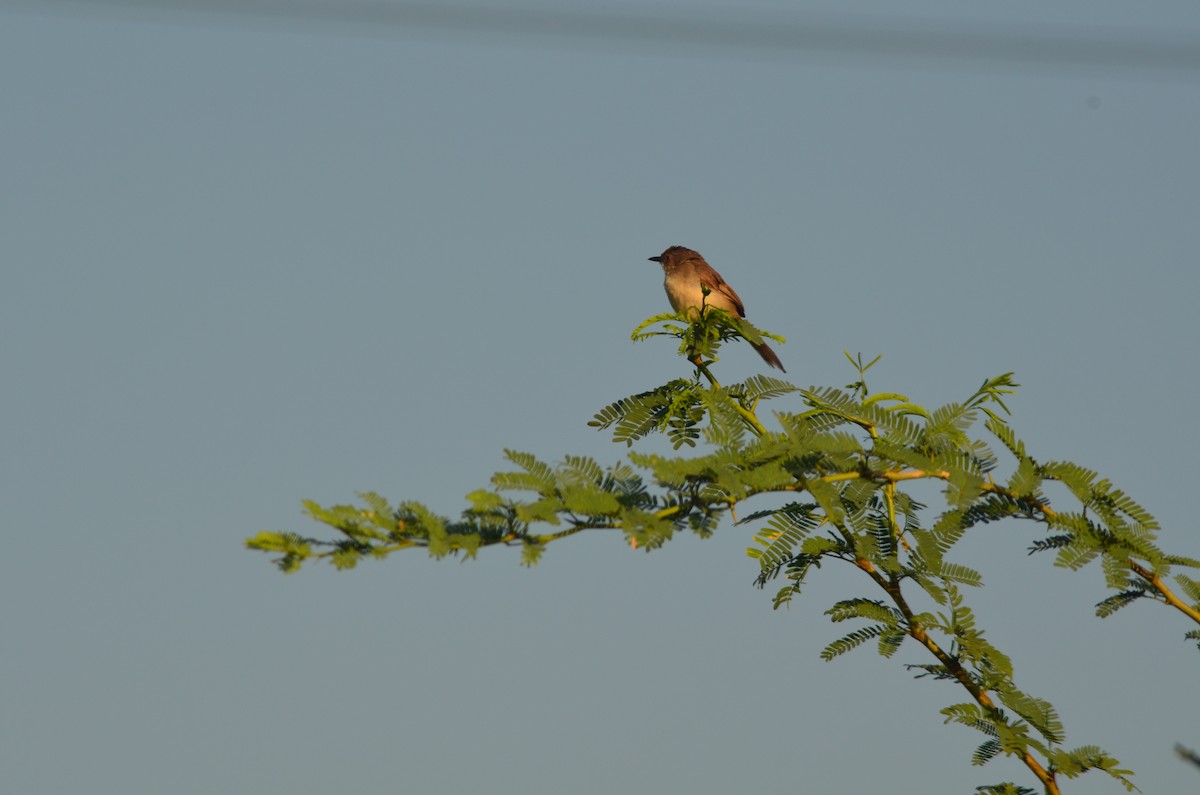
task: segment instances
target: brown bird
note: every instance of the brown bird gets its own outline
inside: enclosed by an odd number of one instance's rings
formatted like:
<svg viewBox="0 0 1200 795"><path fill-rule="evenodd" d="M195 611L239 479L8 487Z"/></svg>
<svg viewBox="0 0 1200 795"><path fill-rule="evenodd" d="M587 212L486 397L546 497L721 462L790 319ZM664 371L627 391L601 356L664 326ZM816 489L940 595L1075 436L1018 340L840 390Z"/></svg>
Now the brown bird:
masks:
<svg viewBox="0 0 1200 795"><path fill-rule="evenodd" d="M665 275L664 287L671 305L675 311L682 312L692 309L698 310L704 305L724 310L737 317L745 318L744 306L739 296L717 271L710 266L698 252L681 246L671 246L661 254L647 259L661 264ZM764 342L752 345L766 363L786 373L778 355ZM709 294L705 297L702 285L707 287Z"/></svg>

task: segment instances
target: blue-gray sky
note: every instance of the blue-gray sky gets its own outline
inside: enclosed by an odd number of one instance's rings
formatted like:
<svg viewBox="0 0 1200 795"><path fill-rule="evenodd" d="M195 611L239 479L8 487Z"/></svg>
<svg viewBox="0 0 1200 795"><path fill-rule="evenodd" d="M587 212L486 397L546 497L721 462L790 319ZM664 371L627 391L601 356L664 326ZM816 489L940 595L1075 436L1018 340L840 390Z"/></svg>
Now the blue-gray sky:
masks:
<svg viewBox="0 0 1200 795"><path fill-rule="evenodd" d="M754 49L293 19L141 10L136 4L0 3L0 277L0 493L7 545L0 561L0 781L18 793L498 793L959 792L1000 779L1034 784L1016 762L968 765L978 736L943 724L937 709L963 698L863 649L831 665L817 655L841 631L820 614L833 600L862 592L852 572L823 571L795 607L774 613L745 552L752 530L725 526L713 540L681 539L648 556L603 533L555 545L532 571L505 550L462 565L403 554L341 575L322 565L285 578L241 541L261 529L319 530L301 515L300 499L345 503L363 489L453 513L500 466L503 447L616 461L625 451L585 425L604 404L687 372L668 343L629 343L632 326L666 307L659 268L645 258L677 242L700 250L739 290L755 323L789 338L777 350L799 385L848 383L842 350L884 354L873 383L930 404L967 396L986 377L1013 369L1022 385L1012 420L1038 458L1069 458L1102 471L1160 517L1166 549L1200 555L1189 505L1194 450L1200 183L1200 69ZM1176 741L1200 745L1195 655L1181 616L1147 603L1102 622L1091 614L1104 589L1097 569L1069 575L1024 552L1036 528L1002 524L967 542L989 585L974 597L991 640L1014 656L1018 684L1060 708L1071 745L1097 743L1118 756L1147 794L1195 791L1200 775L1172 755ZM909 23L944 31L962 23L1134 39L1200 41L1200 13L1193 2L1009 4L1004 8L908 3ZM752 350L728 350L719 366L728 382L763 369ZM889 3L855 5L866 28L887 30ZM1119 785L1092 773L1064 791L1116 794ZM672 20L719 7L675 2L657 9Z"/></svg>

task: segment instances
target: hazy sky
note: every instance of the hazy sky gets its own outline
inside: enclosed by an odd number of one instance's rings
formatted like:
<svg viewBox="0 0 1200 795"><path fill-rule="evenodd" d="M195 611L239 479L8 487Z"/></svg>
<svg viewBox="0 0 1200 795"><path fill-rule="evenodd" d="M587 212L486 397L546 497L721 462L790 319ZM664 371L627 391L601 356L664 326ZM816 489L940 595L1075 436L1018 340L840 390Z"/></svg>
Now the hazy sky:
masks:
<svg viewBox="0 0 1200 795"><path fill-rule="evenodd" d="M287 578L241 542L263 528L316 532L299 501L347 502L366 489L455 515L514 447L554 460L570 452L615 462L625 451L585 424L606 403L689 372L667 342L630 343L631 328L667 306L653 254L674 243L698 249L738 288L752 321L789 339L776 348L796 384L842 385L853 379L841 351L884 355L872 385L931 405L968 396L988 375L1017 371L1013 424L1039 459L1071 459L1104 472L1160 518L1166 550L1200 556L1189 500L1200 427L1195 418L1200 175L1200 66L1139 67L1167 36L1200 43L1200 10L1189 2L1012 3L985 11L943 1L905 4L915 29L955 32L957 22L1145 43L1131 61L881 56L871 46L790 51L642 38L570 37L331 20L139 10L137 4L0 2L0 337L0 494L7 544L0 562L0 779L6 792L34 795L421 793L720 795L733 792L960 793L997 781L1035 782L1012 760L969 766L979 735L942 723L939 708L965 699L949 685L913 680L901 664L927 662L915 646L884 662L868 646L830 665L817 654L846 630L821 615L834 600L867 592L852 571L823 570L793 608L774 612L744 552L754 528L725 526L711 541L683 538L648 556L601 532L554 545L531 571L506 549L463 564L407 554L341 574L322 564ZM1147 602L1100 622L1091 608L1105 593L1098 568L1070 575L1024 553L1038 528L1013 523L984 527L962 552L989 584L971 595L990 640L1014 657L1018 685L1059 707L1071 746L1095 742L1120 758L1145 793L1195 792L1200 776L1172 754L1176 741L1200 746L1198 656L1181 615ZM764 369L748 347L727 350L717 373L732 382ZM857 3L855 25L894 31L893 3ZM653 8L683 30L701 7L676 1ZM1063 791L1117 794L1117 783L1092 773ZM807 5L809 23L844 23L829 3ZM794 20L745 3L737 20Z"/></svg>

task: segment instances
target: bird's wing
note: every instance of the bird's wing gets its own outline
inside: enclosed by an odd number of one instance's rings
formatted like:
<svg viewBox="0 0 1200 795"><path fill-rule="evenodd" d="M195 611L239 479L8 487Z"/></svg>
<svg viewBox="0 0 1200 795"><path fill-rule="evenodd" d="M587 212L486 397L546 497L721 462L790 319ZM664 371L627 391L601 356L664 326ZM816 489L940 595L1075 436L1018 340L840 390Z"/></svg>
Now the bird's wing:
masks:
<svg viewBox="0 0 1200 795"><path fill-rule="evenodd" d="M731 286L725 282L718 272L709 267L706 272L700 279L701 283L707 285L711 293L718 294L728 299L736 310L739 317L745 317L744 306L740 298ZM712 305L717 306L714 302Z"/></svg>

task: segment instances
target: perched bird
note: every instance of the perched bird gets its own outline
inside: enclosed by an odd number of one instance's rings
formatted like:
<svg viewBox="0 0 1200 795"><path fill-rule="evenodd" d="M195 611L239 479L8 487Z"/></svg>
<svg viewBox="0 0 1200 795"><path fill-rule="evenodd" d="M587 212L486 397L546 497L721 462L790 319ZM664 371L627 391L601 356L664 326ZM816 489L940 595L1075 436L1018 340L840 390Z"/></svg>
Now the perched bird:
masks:
<svg viewBox="0 0 1200 795"><path fill-rule="evenodd" d="M710 266L698 252L681 246L671 246L660 255L647 258L662 265L664 273L664 287L671 305L675 311L682 312L693 308L698 310L704 305L724 310L737 317L745 318L744 306L739 296L717 271ZM765 362L781 371L786 372L778 356L765 342L752 345ZM709 293L705 297L702 286L707 287Z"/></svg>

